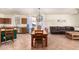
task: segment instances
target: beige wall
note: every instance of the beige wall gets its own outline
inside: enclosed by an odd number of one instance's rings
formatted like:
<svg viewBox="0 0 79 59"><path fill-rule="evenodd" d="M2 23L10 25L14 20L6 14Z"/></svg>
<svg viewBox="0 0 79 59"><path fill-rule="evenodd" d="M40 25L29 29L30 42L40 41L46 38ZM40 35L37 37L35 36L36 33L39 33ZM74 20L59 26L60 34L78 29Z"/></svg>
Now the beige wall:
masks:
<svg viewBox="0 0 79 59"><path fill-rule="evenodd" d="M73 10L72 13L71 13L67 12L70 14L63 13L65 12L61 13L62 11L59 13L58 10L56 11L55 11L54 15L52 11L52 13L50 12L51 13L42 14L44 17L44 21L47 27L49 28L51 26L75 26L73 27L78 26L79 26L79 14L77 14L73 13ZM10 24L5 25L8 26L15 26L15 20L16 22L15 17L18 13L16 14L10 14L12 13L8 14L1 14L0 12L0 17L6 18L7 17L13 18L12 19L12 23ZM29 13L31 14L26 15L28 14L24 15L19 15L20 17L25 16L37 16L37 13ZM3 26L3 24L0 24L0 26ZM56 12L60 14L55 14ZM47 9L46 13L48 11L49 13L50 9L49 12ZM60 20L58 23L57 20ZM60 11L61 10L59 10L59 11ZM70 9L70 11L71 11L71 10Z"/></svg>
<svg viewBox="0 0 79 59"><path fill-rule="evenodd" d="M77 27L75 26L79 26L79 15L77 14L78 15L65 14L54 14L52 15L45 15L45 20L44 21L47 27L49 28L51 26L74 26L76 30ZM61 20L59 22L56 20Z"/></svg>

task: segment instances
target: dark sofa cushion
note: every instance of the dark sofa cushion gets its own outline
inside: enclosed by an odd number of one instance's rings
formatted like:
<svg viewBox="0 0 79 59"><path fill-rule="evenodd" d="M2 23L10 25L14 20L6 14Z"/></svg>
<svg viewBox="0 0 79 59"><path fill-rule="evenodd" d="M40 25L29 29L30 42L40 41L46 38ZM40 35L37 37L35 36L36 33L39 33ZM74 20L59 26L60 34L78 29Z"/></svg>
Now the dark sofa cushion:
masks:
<svg viewBox="0 0 79 59"><path fill-rule="evenodd" d="M70 27L69 26L65 27L66 29L66 31L74 31L74 27Z"/></svg>
<svg viewBox="0 0 79 59"><path fill-rule="evenodd" d="M67 31L74 31L74 27L68 26L63 27L57 26L51 26L50 28L50 32L53 33L57 33L55 34L60 33L58 34L62 33L65 33Z"/></svg>
<svg viewBox="0 0 79 59"><path fill-rule="evenodd" d="M70 31L70 27L65 27L66 29L66 31Z"/></svg>
<svg viewBox="0 0 79 59"><path fill-rule="evenodd" d="M70 27L70 30L73 31L74 31L74 27Z"/></svg>

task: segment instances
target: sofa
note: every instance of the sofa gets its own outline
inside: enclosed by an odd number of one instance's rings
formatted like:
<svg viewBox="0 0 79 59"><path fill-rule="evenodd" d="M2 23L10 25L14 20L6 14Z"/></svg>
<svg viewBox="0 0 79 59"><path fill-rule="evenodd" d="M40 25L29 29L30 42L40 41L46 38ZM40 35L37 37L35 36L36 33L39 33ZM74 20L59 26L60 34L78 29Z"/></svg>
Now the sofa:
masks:
<svg viewBox="0 0 79 59"><path fill-rule="evenodd" d="M65 34L66 31L74 31L74 27L70 26L62 26L64 27L60 26L50 26L50 33L53 34Z"/></svg>

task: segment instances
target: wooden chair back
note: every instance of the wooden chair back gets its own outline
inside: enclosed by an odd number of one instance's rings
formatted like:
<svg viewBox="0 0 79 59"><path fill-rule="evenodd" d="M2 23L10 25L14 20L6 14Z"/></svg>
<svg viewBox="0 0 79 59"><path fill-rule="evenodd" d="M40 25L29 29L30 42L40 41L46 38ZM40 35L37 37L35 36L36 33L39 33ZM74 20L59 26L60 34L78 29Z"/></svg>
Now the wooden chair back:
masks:
<svg viewBox="0 0 79 59"><path fill-rule="evenodd" d="M5 41L6 41L8 37L10 40L12 40L12 47L14 47L14 28L5 28ZM12 39L10 39L10 38L11 38Z"/></svg>
<svg viewBox="0 0 79 59"><path fill-rule="evenodd" d="M35 33L43 33L43 30L35 30Z"/></svg>
<svg viewBox="0 0 79 59"><path fill-rule="evenodd" d="M36 30L35 33L35 46L38 44L42 44L42 48L43 46L43 30Z"/></svg>
<svg viewBox="0 0 79 59"><path fill-rule="evenodd" d="M12 42L14 39L14 28L5 28L5 37L11 36L12 38Z"/></svg>
<svg viewBox="0 0 79 59"><path fill-rule="evenodd" d="M42 38L43 36L43 30L35 30L35 34L36 38Z"/></svg>

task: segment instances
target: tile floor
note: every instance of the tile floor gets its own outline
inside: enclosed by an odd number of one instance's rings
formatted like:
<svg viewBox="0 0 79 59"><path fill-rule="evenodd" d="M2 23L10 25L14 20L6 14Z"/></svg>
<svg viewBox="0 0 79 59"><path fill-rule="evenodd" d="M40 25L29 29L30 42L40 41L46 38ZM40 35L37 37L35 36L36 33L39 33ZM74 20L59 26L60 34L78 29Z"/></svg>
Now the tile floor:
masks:
<svg viewBox="0 0 79 59"><path fill-rule="evenodd" d="M18 34L17 37L17 39L15 39L14 46L13 48L11 41L8 41L6 44L4 43L3 42L0 48L0 50L79 50L79 40L72 40L65 37L65 35L58 35L52 34L54 35L50 34L48 36L48 47L40 48L31 48L31 38L30 34Z"/></svg>

